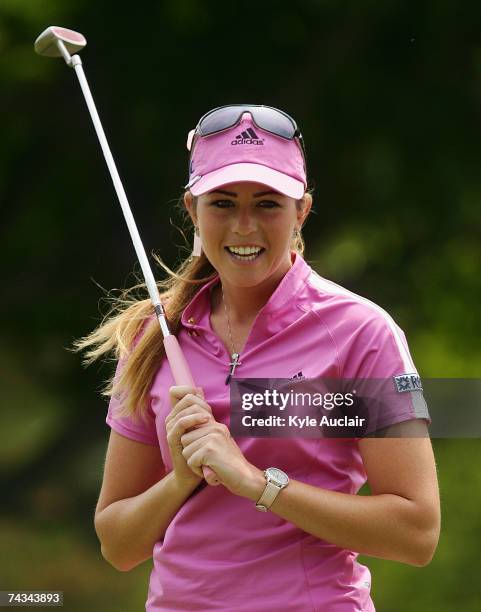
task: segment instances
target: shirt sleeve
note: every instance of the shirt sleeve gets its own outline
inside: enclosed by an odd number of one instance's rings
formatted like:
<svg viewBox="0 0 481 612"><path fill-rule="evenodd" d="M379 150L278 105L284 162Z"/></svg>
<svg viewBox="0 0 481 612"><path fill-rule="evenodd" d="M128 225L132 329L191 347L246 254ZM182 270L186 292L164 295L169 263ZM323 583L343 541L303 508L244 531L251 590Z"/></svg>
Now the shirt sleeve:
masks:
<svg viewBox="0 0 481 612"><path fill-rule="evenodd" d="M343 379L353 379L362 402L362 410L368 418L368 424L363 434L366 435L394 424L413 419L425 419L428 425L432 423L423 394L421 381L412 359L404 332L389 316L375 313L363 321L356 334L350 337L350 346L346 347Z"/></svg>
<svg viewBox="0 0 481 612"><path fill-rule="evenodd" d="M158 446L159 442L156 427L155 415L150 404L143 419L140 415L121 417L117 414L121 408L121 402L119 398L112 395L110 399L106 420L107 425L118 433L126 437L146 444ZM122 360L120 360L117 365L115 376L116 379L120 373L123 366Z"/></svg>
<svg viewBox="0 0 481 612"><path fill-rule="evenodd" d="M118 414L121 408L121 401L119 397L112 395L109 404L106 419L107 425L120 434L131 439L150 445L159 446L159 441L156 426L156 419L150 402L142 418L139 414L121 418ZM133 348L139 342L148 324L155 316L151 315L133 340ZM114 377L116 381L126 361L120 359L117 364L116 371Z"/></svg>

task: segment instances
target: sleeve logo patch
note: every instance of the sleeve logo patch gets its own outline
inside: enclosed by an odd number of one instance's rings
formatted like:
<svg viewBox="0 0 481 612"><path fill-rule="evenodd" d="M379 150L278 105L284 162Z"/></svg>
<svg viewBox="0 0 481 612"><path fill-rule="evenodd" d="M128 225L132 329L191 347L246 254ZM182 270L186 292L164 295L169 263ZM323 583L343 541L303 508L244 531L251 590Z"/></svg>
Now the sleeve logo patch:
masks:
<svg viewBox="0 0 481 612"><path fill-rule="evenodd" d="M423 390L420 377L416 374L405 374L397 376L394 376L394 379L396 386L397 391L401 393L403 392Z"/></svg>

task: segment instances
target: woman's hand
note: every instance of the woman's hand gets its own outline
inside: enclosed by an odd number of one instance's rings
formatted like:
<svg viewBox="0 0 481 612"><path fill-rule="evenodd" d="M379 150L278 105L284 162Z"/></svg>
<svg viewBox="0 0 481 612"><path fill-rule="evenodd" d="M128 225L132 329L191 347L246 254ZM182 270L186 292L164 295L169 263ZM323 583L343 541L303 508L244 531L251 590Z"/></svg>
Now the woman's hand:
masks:
<svg viewBox="0 0 481 612"><path fill-rule="evenodd" d="M203 400L203 389L185 386L174 386L169 389L169 394L172 410L165 420L167 436L174 472L177 479L181 484L198 485L203 478L202 470L193 471L188 465L182 453L183 449L180 437L187 432L196 431L208 422L213 420L212 411L209 405Z"/></svg>
<svg viewBox="0 0 481 612"><path fill-rule="evenodd" d="M255 498L260 487L259 497L265 485L265 479L261 470L249 463L231 435L227 426L212 419L200 428L191 430L183 434L180 439L183 450L182 454L188 466L199 478L202 474L202 466L208 466L214 471L219 481L233 494Z"/></svg>

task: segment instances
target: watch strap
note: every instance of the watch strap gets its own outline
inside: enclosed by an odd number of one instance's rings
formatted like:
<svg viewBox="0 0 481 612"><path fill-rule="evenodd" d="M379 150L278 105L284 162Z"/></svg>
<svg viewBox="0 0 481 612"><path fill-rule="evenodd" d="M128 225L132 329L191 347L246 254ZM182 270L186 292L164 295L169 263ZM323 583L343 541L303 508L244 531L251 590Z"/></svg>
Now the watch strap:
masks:
<svg viewBox="0 0 481 612"><path fill-rule="evenodd" d="M267 481L266 486L261 496L256 504L256 508L261 511L267 511L273 503L280 491L285 487L279 486L268 480Z"/></svg>

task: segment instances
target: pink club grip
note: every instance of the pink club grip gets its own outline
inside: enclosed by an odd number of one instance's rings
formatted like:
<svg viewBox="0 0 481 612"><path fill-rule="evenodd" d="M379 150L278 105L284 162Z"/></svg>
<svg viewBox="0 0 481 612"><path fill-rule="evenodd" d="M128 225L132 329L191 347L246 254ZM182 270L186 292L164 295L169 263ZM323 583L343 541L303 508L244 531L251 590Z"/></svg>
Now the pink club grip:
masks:
<svg viewBox="0 0 481 612"><path fill-rule="evenodd" d="M176 384L195 387L196 386L186 360L181 350L177 339L175 335L171 334L164 338L164 344L167 356Z"/></svg>
<svg viewBox="0 0 481 612"><path fill-rule="evenodd" d="M186 360L179 345L178 341L175 335L172 334L165 337L163 341L166 353L173 375L175 381L178 386L182 385L196 387L195 383ZM220 484L213 470L206 466L202 467L204 477L209 484Z"/></svg>

